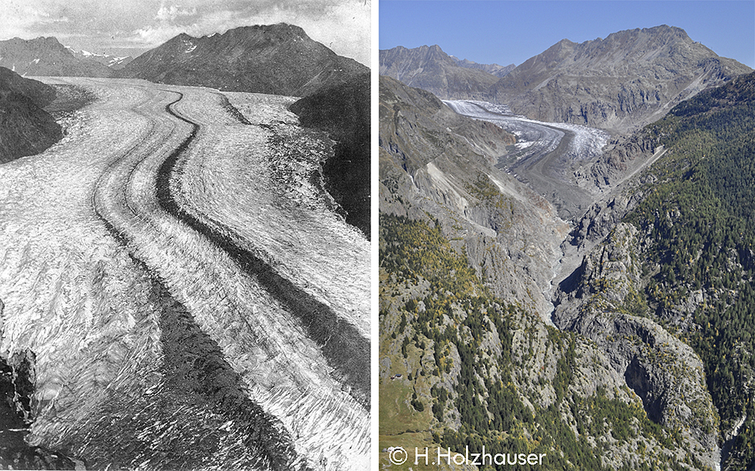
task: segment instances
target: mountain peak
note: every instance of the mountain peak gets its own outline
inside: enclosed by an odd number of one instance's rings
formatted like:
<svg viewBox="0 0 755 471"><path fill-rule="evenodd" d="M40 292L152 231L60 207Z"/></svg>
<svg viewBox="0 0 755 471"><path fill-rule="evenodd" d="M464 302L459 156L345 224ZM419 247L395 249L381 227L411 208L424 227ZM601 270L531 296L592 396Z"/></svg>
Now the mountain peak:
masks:
<svg viewBox="0 0 755 471"><path fill-rule="evenodd" d="M682 28L665 25L649 28L626 30L613 33L604 39L599 38L578 44L567 40L560 41L542 53L529 59L495 85L491 91L496 100L509 104L515 112L546 121L563 121L609 128L620 131L642 125L664 113L669 103L673 105L705 88L712 86L739 74L749 72L749 68L732 60L721 58L702 44L692 41Z"/></svg>
<svg viewBox="0 0 755 471"><path fill-rule="evenodd" d="M177 36L160 46L131 61L124 69L122 76L175 84L206 86L233 91L246 91L297 96L303 96L324 85L343 83L348 77L368 71L365 67L350 59L339 56L325 46L311 39L301 27L285 23L247 26L230 29L224 33L196 38L184 34Z"/></svg>
<svg viewBox="0 0 755 471"><path fill-rule="evenodd" d="M446 53L437 45L428 46L424 45L413 49L401 47L380 51L380 74L390 76L410 86L424 89L433 93L442 98L466 97L470 90L483 90L496 82L499 76L492 74L504 68L493 65L491 70L485 70L488 66L462 61Z"/></svg>
<svg viewBox="0 0 755 471"><path fill-rule="evenodd" d="M261 38L277 42L289 40L296 41L312 41L311 39L301 27L285 23L278 23L270 25L262 25L244 26L228 30L223 36L229 35L235 37L247 36L254 39Z"/></svg>
<svg viewBox="0 0 755 471"><path fill-rule="evenodd" d="M681 28L675 26L671 26L664 24L653 27L647 28L642 28L641 31L653 34L672 34L678 36L682 38L689 38L685 30Z"/></svg>

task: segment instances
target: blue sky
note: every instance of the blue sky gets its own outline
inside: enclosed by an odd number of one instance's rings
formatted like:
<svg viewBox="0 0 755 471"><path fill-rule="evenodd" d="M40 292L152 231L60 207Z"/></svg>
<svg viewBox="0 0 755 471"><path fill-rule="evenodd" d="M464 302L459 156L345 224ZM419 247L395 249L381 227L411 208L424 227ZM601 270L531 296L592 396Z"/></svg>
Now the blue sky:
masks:
<svg viewBox="0 0 755 471"><path fill-rule="evenodd" d="M692 40L702 43L720 56L733 58L755 69L755 0L723 1L613 1L603 0L581 1L449 1L417 0L411 1L379 0L379 49L389 49L400 45L409 48L437 44L448 54L480 63L519 64L565 38L578 43L598 38L604 38L614 32L628 29L652 27L663 24L683 28Z"/></svg>

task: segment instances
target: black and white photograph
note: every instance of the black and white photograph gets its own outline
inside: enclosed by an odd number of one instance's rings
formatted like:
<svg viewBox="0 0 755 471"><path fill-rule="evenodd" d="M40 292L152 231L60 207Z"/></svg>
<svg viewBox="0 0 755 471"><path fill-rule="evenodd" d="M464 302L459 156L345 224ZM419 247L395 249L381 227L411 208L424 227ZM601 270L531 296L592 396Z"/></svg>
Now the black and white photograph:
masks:
<svg viewBox="0 0 755 471"><path fill-rule="evenodd" d="M0 395L0 465L5 469L141 469L361 470L370 468L371 399L370 348L371 331L370 86L371 5L369 0L263 1L227 0L162 1L3 0L0 10Z"/></svg>

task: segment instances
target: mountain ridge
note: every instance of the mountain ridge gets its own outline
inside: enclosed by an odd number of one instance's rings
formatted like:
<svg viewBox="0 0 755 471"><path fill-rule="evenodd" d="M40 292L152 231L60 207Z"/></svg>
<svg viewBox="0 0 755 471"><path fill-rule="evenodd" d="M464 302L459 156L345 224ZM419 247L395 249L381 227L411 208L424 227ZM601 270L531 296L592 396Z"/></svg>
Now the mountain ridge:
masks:
<svg viewBox="0 0 755 471"><path fill-rule="evenodd" d="M67 46L65 46L76 58L89 60L97 62L110 68L113 70L120 70L131 61L135 58L131 56L118 56L107 54L94 53L84 50L77 50Z"/></svg>
<svg viewBox="0 0 755 471"><path fill-rule="evenodd" d="M380 52L380 74L390 76L410 86L425 89L444 99L467 99L487 101L506 105L515 113L541 121L571 123L601 128L620 135L627 134L661 117L678 103L707 88L713 87L753 70L733 59L721 57L701 43L693 41L683 29L673 26L661 25L650 28L639 28L615 32L607 36L578 43L564 38L491 83L491 74L474 74L462 68L462 61L446 54L437 45L408 49L401 46Z"/></svg>
<svg viewBox="0 0 755 471"><path fill-rule="evenodd" d="M603 38L577 43L565 39L555 44L542 53L529 59L495 84L489 91L490 98L508 105L513 111L538 120L584 124L625 133L662 117L671 107L703 90L720 84L740 74L751 72L750 68L734 60L720 57L702 44L692 41L683 29L665 25L655 27L620 31Z"/></svg>
<svg viewBox="0 0 755 471"><path fill-rule="evenodd" d="M0 65L16 72L20 75L55 76L77 76L110 77L114 76L114 71L105 65L88 58L77 58L69 49L64 46L54 37L39 37L31 40L25 40L18 38L14 38L0 42Z"/></svg>
<svg viewBox="0 0 755 471"><path fill-rule="evenodd" d="M438 45L409 49L399 46L392 49L380 51L379 74L390 76L410 86L425 89L444 99L478 97L479 92L489 87L497 81L499 77L485 70L485 64L478 67L473 66L445 53Z"/></svg>
<svg viewBox="0 0 755 471"><path fill-rule="evenodd" d="M205 86L227 91L240 91L295 96L305 96L321 87L344 83L348 77L367 72L368 68L351 59L338 55L320 43L314 41L298 26L280 23L275 25L258 25L235 28L222 33L198 38L182 33L136 58L118 72L118 77L147 79L151 81L181 85ZM222 78L216 74L216 70L225 70Z"/></svg>

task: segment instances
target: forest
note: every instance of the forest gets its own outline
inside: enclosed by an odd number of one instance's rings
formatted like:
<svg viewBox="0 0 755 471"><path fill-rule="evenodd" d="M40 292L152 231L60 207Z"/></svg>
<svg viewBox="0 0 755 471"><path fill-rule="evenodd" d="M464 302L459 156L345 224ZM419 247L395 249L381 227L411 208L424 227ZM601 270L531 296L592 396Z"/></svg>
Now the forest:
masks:
<svg viewBox="0 0 755 471"><path fill-rule="evenodd" d="M647 137L655 138L671 152L649 170L658 180L640 189L648 195L626 219L647 235L647 248L637 250L643 254L643 272L650 274L645 291L647 303L655 308L655 317L692 346L704 362L708 386L722 422L722 430L730 430L739 421L744 420L726 458L728 469L749 469L755 459L755 409L753 393L748 386L754 378L755 364L755 288L755 142L755 73L738 78L721 87L701 93L694 98L678 105L663 119L644 129ZM682 322L682 317L691 313L693 322ZM691 299L695 299L693 313L687 311Z"/></svg>

